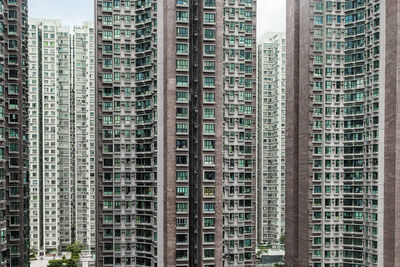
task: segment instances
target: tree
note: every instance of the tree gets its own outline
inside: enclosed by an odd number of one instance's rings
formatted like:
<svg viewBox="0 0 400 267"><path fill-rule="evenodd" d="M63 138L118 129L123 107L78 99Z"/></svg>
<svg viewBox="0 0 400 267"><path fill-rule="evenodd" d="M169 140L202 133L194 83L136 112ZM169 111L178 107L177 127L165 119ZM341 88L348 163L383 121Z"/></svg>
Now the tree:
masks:
<svg viewBox="0 0 400 267"><path fill-rule="evenodd" d="M67 251L71 252L71 258L75 258L79 259L80 258L80 254L81 252L85 247L82 243L78 242L75 242L75 243L68 245L66 249Z"/></svg>
<svg viewBox="0 0 400 267"><path fill-rule="evenodd" d="M285 242L285 237L286 236L282 235L279 240L281 244L284 244Z"/></svg>
<svg viewBox="0 0 400 267"><path fill-rule="evenodd" d="M75 258L76 259L71 258L71 259L52 260L50 260L47 266L50 267L77 267L78 262L79 260Z"/></svg>
<svg viewBox="0 0 400 267"><path fill-rule="evenodd" d="M259 258L262 256L260 255L267 254L268 252L268 246L259 246L258 250L259 249L257 253L256 252L256 257Z"/></svg>

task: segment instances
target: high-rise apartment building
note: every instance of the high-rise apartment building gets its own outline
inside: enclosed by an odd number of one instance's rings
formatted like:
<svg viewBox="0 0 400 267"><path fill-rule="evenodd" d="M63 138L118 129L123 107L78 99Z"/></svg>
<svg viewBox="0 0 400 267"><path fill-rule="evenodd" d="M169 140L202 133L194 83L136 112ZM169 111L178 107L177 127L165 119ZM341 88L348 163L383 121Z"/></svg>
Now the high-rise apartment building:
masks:
<svg viewBox="0 0 400 267"><path fill-rule="evenodd" d="M95 93L94 62L95 58L94 39L94 23L85 22L82 26L78 26L74 27L72 49L73 94L71 107L73 111L73 143L72 147L74 158L74 186L75 212L74 216L75 226L75 240L87 245L89 249L95 249L95 161Z"/></svg>
<svg viewBox="0 0 400 267"><path fill-rule="evenodd" d="M96 158L97 266L225 266L254 264L255 259L256 231L256 152L255 141L256 136L255 1L223 1L207 0L198 2L185 0L119 1L96 1L96 50Z"/></svg>
<svg viewBox="0 0 400 267"><path fill-rule="evenodd" d="M285 116L286 60L286 37L284 33L274 33L270 32L263 35L258 42L258 121L258 137L257 142L258 152L258 184L257 188L258 192L257 201L258 201L257 226L258 240L259 244L278 245L282 236L284 236L285 224Z"/></svg>
<svg viewBox="0 0 400 267"><path fill-rule="evenodd" d="M29 265L29 187L28 152L28 138L27 83L28 79L27 56L27 30L28 26L27 19L27 1L23 0L0 1L0 103L0 230L0 266L7 266L16 267Z"/></svg>
<svg viewBox="0 0 400 267"><path fill-rule="evenodd" d="M71 58L69 29L61 27L60 22L52 20L45 21L29 19L29 66L30 142L30 189L31 193L30 210L31 241L32 249L54 250L71 243L72 207L72 183L73 177L70 146L71 139L70 130L70 107L71 75L70 70Z"/></svg>
<svg viewBox="0 0 400 267"><path fill-rule="evenodd" d="M216 33L223 34L223 40L217 37L217 48L222 41L223 49L223 57L219 58L219 54L217 50L215 60L217 69L222 58L223 66L222 78L223 94L223 112L222 116L223 124L223 175L222 179L223 193L222 199L223 203L223 266L245 266L253 264L255 259L256 237L256 141L256 113L257 109L256 92L256 0L237 0L221 1L209 0L204 2L205 7L207 3L216 3L217 10L222 9L224 17L215 24ZM218 174L215 179L217 186L220 178ZM221 74L217 71L215 78L219 79ZM217 96L219 93L219 86L215 86ZM207 36L207 27L204 27L204 35ZM220 121L216 119L215 124L220 125ZM216 221L220 216L216 211ZM220 154L216 154L216 158L220 158ZM217 261L215 266L221 266ZM208 80L205 74L205 82ZM216 191L216 197L220 193ZM220 106L218 102L216 109ZM215 164L219 168L219 163Z"/></svg>
<svg viewBox="0 0 400 267"><path fill-rule="evenodd" d="M399 98L399 2L394 0L384 1L375 0L339 1L287 1L287 82L286 183L286 265L291 266L396 266L400 261L397 225L400 207L396 192L398 185L398 152L397 127L399 120L397 103Z"/></svg>
<svg viewBox="0 0 400 267"><path fill-rule="evenodd" d="M88 24L79 28L75 28L75 35L71 34L69 28L61 26L60 21L54 20L29 19L29 86L30 170L30 205L31 249L38 252L43 251L60 250L75 241L79 241L88 246L94 246L94 139L94 52L93 27Z"/></svg>

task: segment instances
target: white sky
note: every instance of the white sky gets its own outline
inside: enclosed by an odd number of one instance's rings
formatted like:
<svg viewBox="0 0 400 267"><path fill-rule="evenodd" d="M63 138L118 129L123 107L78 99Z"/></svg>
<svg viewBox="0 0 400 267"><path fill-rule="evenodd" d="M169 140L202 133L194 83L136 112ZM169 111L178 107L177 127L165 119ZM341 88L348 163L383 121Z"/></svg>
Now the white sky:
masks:
<svg viewBox="0 0 400 267"><path fill-rule="evenodd" d="M32 18L38 18L61 19L63 24L72 26L81 24L81 22L86 20L93 21L94 13L94 0L29 0L29 16ZM267 31L281 32L285 31L285 8L286 0L257 0L258 3L257 14L258 23L257 28L258 36L260 36Z"/></svg>
<svg viewBox="0 0 400 267"><path fill-rule="evenodd" d="M286 0L258 0L257 15L257 36L262 36L266 31L279 32L286 32Z"/></svg>
<svg viewBox="0 0 400 267"><path fill-rule="evenodd" d="M29 9L28 10L30 19L31 18L61 19L63 25L71 25L69 26L80 25L84 21L94 21L94 0L28 0Z"/></svg>

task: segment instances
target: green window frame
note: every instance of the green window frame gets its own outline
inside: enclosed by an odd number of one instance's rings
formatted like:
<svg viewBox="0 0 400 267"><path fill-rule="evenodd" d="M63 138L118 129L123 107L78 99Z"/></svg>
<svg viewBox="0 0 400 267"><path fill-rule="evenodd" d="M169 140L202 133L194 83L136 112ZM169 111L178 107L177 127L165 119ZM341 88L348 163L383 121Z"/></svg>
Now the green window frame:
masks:
<svg viewBox="0 0 400 267"><path fill-rule="evenodd" d="M215 218L205 218L204 217L203 222L204 227L214 227L215 225Z"/></svg>
<svg viewBox="0 0 400 267"><path fill-rule="evenodd" d="M177 91L176 94L176 101L179 102L187 102L189 99L188 92Z"/></svg>
<svg viewBox="0 0 400 267"><path fill-rule="evenodd" d="M214 103L215 101L215 93L207 93L207 91L204 95L204 102L209 103Z"/></svg>
<svg viewBox="0 0 400 267"><path fill-rule="evenodd" d="M179 86L188 86L188 76L176 76L176 85Z"/></svg>
<svg viewBox="0 0 400 267"><path fill-rule="evenodd" d="M179 22L187 22L188 20L188 12L186 11L176 11L176 20Z"/></svg>
<svg viewBox="0 0 400 267"><path fill-rule="evenodd" d="M204 2L204 6L207 7L215 7L215 0L205 0Z"/></svg>
<svg viewBox="0 0 400 267"><path fill-rule="evenodd" d="M215 39L215 30L213 29L204 29L204 38L207 39Z"/></svg>
<svg viewBox="0 0 400 267"><path fill-rule="evenodd" d="M215 148L215 140L204 140L204 144L203 148L206 150L214 150Z"/></svg>
<svg viewBox="0 0 400 267"><path fill-rule="evenodd" d="M189 45L187 44L181 43L177 43L176 46L176 50L177 54L188 54L189 50Z"/></svg>
<svg viewBox="0 0 400 267"><path fill-rule="evenodd" d="M187 197L188 195L188 187L177 187L176 190L176 196L179 197Z"/></svg>
<svg viewBox="0 0 400 267"><path fill-rule="evenodd" d="M204 87L215 87L215 77L204 77Z"/></svg>
<svg viewBox="0 0 400 267"><path fill-rule="evenodd" d="M213 23L214 25L215 21L215 13L204 13L204 23Z"/></svg>
<svg viewBox="0 0 400 267"><path fill-rule="evenodd" d="M215 109L213 108L204 108L203 118L215 118Z"/></svg>
<svg viewBox="0 0 400 267"><path fill-rule="evenodd" d="M176 171L176 180L179 181L187 181L188 179L188 172L186 171Z"/></svg>
<svg viewBox="0 0 400 267"><path fill-rule="evenodd" d="M177 123L176 126L176 132L177 134L182 133L180 134L184 133L186 133L184 134L188 133L188 124L186 123Z"/></svg>
<svg viewBox="0 0 400 267"><path fill-rule="evenodd" d="M215 134L215 124L204 124L204 128L203 133L206 134Z"/></svg>
<svg viewBox="0 0 400 267"><path fill-rule="evenodd" d="M206 71L215 71L215 61L204 61L203 64L203 69Z"/></svg>
<svg viewBox="0 0 400 267"><path fill-rule="evenodd" d="M176 69L179 70L188 70L189 66L188 68L188 60L178 59L176 61Z"/></svg>

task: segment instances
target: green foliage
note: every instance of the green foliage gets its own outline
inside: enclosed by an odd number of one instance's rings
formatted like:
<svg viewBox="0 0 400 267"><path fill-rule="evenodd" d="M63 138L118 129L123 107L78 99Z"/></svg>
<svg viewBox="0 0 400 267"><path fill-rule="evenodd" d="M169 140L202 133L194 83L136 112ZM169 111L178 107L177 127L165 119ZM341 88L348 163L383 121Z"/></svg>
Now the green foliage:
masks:
<svg viewBox="0 0 400 267"><path fill-rule="evenodd" d="M69 259L65 259L55 260L50 260L47 267L77 267L77 266L79 259L73 258Z"/></svg>
<svg viewBox="0 0 400 267"><path fill-rule="evenodd" d="M268 252L268 246L264 246L266 245L262 246L259 246L259 249L257 253L256 252L256 257L260 258L262 254L267 254Z"/></svg>
<svg viewBox="0 0 400 267"><path fill-rule="evenodd" d="M66 249L69 252L71 252L71 258L67 260L65 256L64 256L60 259L54 260L50 260L48 266L46 267L77 267L80 258L80 254L81 252L85 247L82 243L76 242L75 243L68 245Z"/></svg>
<svg viewBox="0 0 400 267"><path fill-rule="evenodd" d="M66 249L67 251L71 252L71 258L75 259L79 259L80 258L80 254L81 252L85 247L82 243L78 242L75 242L75 243L68 245Z"/></svg>
<svg viewBox="0 0 400 267"><path fill-rule="evenodd" d="M279 240L281 244L284 244L285 242L285 237L286 236L282 235Z"/></svg>
<svg viewBox="0 0 400 267"><path fill-rule="evenodd" d="M273 266L278 267L286 267L282 264L276 264Z"/></svg>

